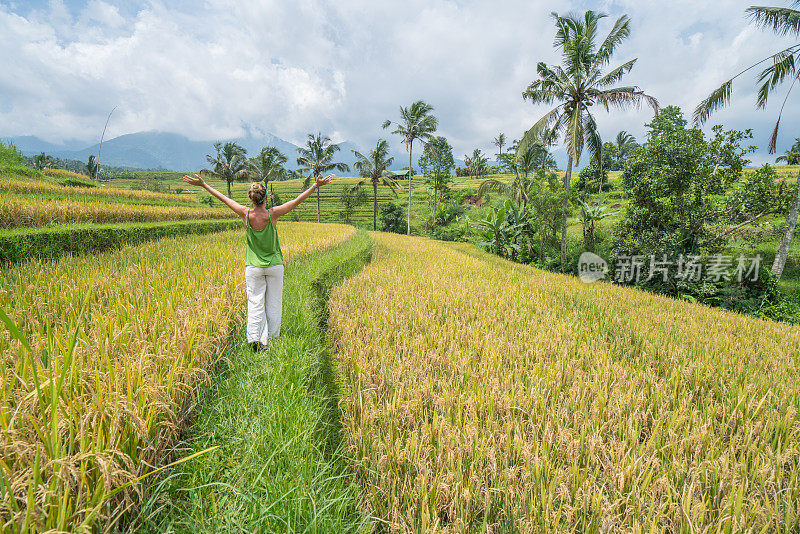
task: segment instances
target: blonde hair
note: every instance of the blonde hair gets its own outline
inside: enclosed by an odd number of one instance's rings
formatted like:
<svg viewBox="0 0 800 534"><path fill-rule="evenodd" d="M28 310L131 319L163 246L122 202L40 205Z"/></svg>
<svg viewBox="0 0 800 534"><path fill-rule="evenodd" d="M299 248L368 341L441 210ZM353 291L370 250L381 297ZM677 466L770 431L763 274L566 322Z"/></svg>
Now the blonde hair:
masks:
<svg viewBox="0 0 800 534"><path fill-rule="evenodd" d="M259 182L255 182L251 184L248 192L248 196L253 203L253 204L257 206L263 204L266 198L267 193L266 188L263 183Z"/></svg>

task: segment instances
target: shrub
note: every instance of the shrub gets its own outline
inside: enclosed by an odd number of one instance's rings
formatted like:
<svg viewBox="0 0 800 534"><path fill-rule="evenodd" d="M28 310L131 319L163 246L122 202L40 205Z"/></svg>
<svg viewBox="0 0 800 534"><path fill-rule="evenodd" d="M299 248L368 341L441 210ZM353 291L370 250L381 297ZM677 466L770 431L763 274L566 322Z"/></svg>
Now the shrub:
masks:
<svg viewBox="0 0 800 534"><path fill-rule="evenodd" d="M380 228L384 231L405 234L407 229L407 223L402 208L392 203L382 204L380 208Z"/></svg>

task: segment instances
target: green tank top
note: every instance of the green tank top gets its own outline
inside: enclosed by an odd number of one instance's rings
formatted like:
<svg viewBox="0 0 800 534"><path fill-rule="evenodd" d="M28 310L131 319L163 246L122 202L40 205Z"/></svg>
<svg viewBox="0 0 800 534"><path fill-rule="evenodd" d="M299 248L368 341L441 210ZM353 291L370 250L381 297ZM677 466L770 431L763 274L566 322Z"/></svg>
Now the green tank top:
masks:
<svg viewBox="0 0 800 534"><path fill-rule="evenodd" d="M249 216L250 210L248 210L246 218L246 266L267 267L278 265L283 263L283 258L279 243L277 231L272 220L272 213L270 209L270 219L268 224L263 230L256 230L249 226Z"/></svg>

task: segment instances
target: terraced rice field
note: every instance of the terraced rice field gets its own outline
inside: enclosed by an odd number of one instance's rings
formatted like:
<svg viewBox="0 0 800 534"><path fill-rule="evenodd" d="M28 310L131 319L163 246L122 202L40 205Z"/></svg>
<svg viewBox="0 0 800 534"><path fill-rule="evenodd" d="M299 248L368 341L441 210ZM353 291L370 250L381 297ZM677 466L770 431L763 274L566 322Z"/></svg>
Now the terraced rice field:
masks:
<svg viewBox="0 0 800 534"><path fill-rule="evenodd" d="M392 532L540 532L544 531L623 532L795 532L800 524L800 328L760 320L602 283L586 285L576 279L506 262L465 246L394 235L371 234L377 244L372 263L333 292L330 302L330 326L343 383L341 409L349 455L371 512Z"/></svg>
<svg viewBox="0 0 800 534"><path fill-rule="evenodd" d="M89 199L51 198L40 196L5 194L0 193L0 228L40 227L59 224L84 223L150 222L172 220L209 219L219 219L236 218L235 214L228 209L201 207L197 204L190 206L181 205L175 206L112 203L102 200Z"/></svg>
<svg viewBox="0 0 800 534"><path fill-rule="evenodd" d="M4 269L0 275L0 303L7 316L0 337L0 531L14 527L19 531L73 530L110 525L137 500L137 480L165 463L167 453L177 438L185 408L196 393L196 385L213 359L223 352L223 344L240 317L244 299L244 238L241 229L214 235L171 238L91 256L68 257L52 262L26 261ZM354 233L352 226L280 223L283 250L288 261L312 251L332 247Z"/></svg>

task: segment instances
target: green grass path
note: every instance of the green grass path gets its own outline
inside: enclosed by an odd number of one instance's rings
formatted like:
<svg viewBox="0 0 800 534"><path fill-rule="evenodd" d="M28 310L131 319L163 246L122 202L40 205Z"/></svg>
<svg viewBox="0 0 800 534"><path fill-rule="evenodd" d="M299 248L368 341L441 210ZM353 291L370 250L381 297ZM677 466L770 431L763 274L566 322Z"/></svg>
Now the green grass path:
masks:
<svg viewBox="0 0 800 534"><path fill-rule="evenodd" d="M368 520L358 506L358 489L340 455L337 387L324 330L327 296L333 285L358 271L369 259L372 243L364 231L360 233L334 249L299 259L287 265L284 283L284 307L281 337L266 351L253 353L245 342L243 327L231 341L209 387L204 393L188 432L183 456L217 445L218 449L175 468L154 488L131 525L132 530L151 532L369 532Z"/></svg>

